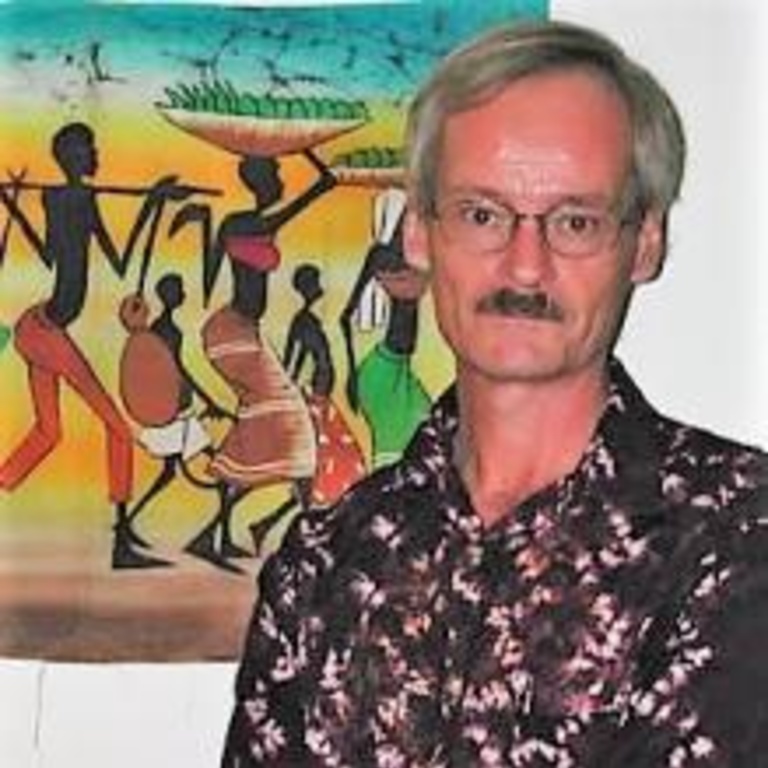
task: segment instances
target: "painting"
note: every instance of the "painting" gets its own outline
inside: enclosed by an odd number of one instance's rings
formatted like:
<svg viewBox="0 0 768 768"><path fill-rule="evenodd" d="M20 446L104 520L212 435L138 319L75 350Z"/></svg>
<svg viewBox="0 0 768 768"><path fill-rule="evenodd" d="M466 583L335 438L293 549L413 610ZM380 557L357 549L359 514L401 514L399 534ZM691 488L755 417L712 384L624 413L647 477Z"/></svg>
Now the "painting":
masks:
<svg viewBox="0 0 768 768"><path fill-rule="evenodd" d="M97 661L231 659L238 654L260 567L296 514L312 505L331 504L366 473L395 460L452 373L432 319L427 280L404 262L400 232L405 200L402 140L405 110L416 86L436 59L460 41L500 21L547 14L542 0L426 0L415 2L306 6L128 3L6 3L0 6L0 574L0 656Z"/></svg>

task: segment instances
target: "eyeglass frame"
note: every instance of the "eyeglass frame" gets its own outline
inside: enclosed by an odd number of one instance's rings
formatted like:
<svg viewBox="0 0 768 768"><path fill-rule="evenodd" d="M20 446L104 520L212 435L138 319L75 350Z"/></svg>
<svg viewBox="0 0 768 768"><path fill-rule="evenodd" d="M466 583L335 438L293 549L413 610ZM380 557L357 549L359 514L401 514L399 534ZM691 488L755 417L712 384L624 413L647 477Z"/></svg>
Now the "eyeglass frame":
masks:
<svg viewBox="0 0 768 768"><path fill-rule="evenodd" d="M439 223L445 218L441 210L450 206L458 211L457 221L462 221L459 210L462 205L467 209L474 206L476 210L482 206L493 208L495 212L503 211L505 215L504 235L497 246L480 248L485 253L499 252L508 248L522 221L528 219L536 222L538 234L547 250L565 259L579 260L592 258L602 250L615 245L623 229L628 226L639 224L642 219L642 209L631 189L611 205L604 209L599 210L589 207L577 196L559 201L546 210L538 213L522 212L507 204L479 194L467 194L463 198L450 199L443 205L435 203L430 207L429 216ZM550 231L557 212L565 213L569 207L586 218L590 213L608 217L615 230L610 231L593 247L583 252L564 251L552 244ZM478 244L464 240L470 245Z"/></svg>

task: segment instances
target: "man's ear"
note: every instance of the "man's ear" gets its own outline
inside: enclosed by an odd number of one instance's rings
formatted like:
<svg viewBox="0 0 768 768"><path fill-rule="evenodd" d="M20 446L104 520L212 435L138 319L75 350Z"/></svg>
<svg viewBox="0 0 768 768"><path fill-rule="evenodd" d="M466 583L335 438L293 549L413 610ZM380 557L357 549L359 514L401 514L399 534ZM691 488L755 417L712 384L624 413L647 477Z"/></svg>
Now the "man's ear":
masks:
<svg viewBox="0 0 768 768"><path fill-rule="evenodd" d="M636 240L632 278L634 285L652 281L660 275L664 264L667 247L667 215L657 211L649 211L645 215L638 231Z"/></svg>
<svg viewBox="0 0 768 768"><path fill-rule="evenodd" d="M424 272L430 272L430 260L429 237L427 225L424 219L412 206L406 210L403 226L403 246L405 259L408 264L415 269Z"/></svg>

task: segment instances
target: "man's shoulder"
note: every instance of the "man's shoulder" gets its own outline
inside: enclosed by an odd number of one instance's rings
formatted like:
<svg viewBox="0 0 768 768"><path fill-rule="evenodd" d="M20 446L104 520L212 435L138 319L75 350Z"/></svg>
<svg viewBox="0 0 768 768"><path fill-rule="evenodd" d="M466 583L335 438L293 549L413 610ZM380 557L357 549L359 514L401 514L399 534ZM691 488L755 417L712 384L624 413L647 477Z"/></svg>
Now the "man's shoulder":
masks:
<svg viewBox="0 0 768 768"><path fill-rule="evenodd" d="M628 475L635 477L658 473L662 481L672 485L679 484L687 487L728 486L733 484L739 487L765 486L768 479L768 454L761 448L721 434L706 426L689 422L661 412L648 402L633 380L618 361L614 359L611 366L611 378L614 397L606 424L607 442L625 466L633 465Z"/></svg>
<svg viewBox="0 0 768 768"><path fill-rule="evenodd" d="M704 427L662 417L657 420L655 434L656 492L660 494L662 517L668 525L677 530L698 531L702 538L726 549L743 546L741 542L758 543L767 556L765 532L768 528L768 454L760 448L723 435Z"/></svg>
<svg viewBox="0 0 768 768"><path fill-rule="evenodd" d="M616 490L621 500L630 506L643 524L674 537L675 532L697 530L707 535L740 536L740 531L761 529L768 518L768 454L761 448L719 433L706 426L689 422L661 413L647 403L634 386L623 381L621 387L621 407L617 409L605 432L610 457L614 461Z"/></svg>
<svg viewBox="0 0 768 768"><path fill-rule="evenodd" d="M664 417L658 419L656 438L662 473L667 474L679 473L690 482L706 485L735 486L740 489L768 485L768 454L761 448L718 433L708 428Z"/></svg>

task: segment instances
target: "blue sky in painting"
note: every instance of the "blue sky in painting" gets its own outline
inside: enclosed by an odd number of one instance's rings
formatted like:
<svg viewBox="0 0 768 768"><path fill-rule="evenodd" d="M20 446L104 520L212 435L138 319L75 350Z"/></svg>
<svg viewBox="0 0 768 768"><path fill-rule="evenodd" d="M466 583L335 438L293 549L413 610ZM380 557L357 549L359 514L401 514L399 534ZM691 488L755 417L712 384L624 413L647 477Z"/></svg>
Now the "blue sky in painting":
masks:
<svg viewBox="0 0 768 768"><path fill-rule="evenodd" d="M5 73L0 86L7 93L7 88L55 88L58 100L94 81L118 83L127 91L157 89L179 82L222 79L244 89L290 95L328 93L360 99L372 94L396 100L409 93L437 57L479 29L516 16L546 16L547 0L425 0L420 2L312 7L244 7L240 6L61 2L32 2L0 4L0 66Z"/></svg>

